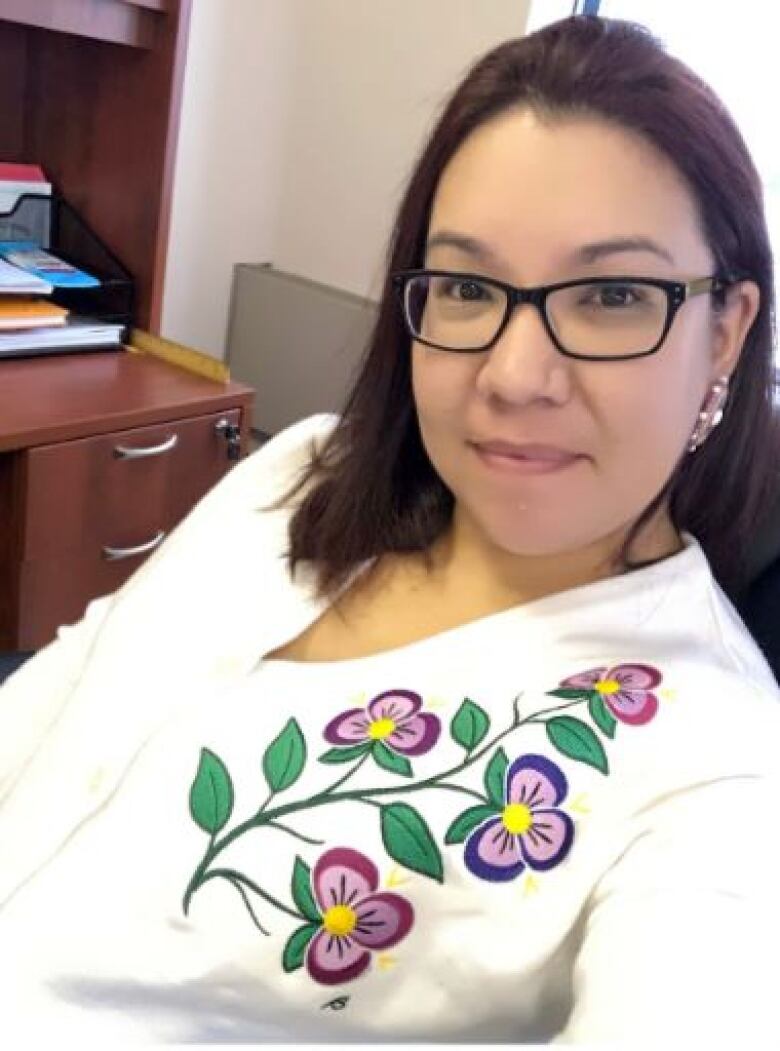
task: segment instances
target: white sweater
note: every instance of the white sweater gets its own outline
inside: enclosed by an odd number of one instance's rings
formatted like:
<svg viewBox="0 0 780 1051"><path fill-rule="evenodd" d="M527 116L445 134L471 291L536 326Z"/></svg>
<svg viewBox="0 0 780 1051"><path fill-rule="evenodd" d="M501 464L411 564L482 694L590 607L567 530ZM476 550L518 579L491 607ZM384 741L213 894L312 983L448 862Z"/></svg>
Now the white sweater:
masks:
<svg viewBox="0 0 780 1051"><path fill-rule="evenodd" d="M464 1041L623 1043L627 1046L777 1045L780 1035L774 1007L778 866L773 840L778 803L778 691L769 668L716 583L698 544L687 534L685 550L655 566L546 598L369 658L323 663L264 662L263 655L298 634L322 612L309 578L292 585L283 561L287 512L257 512L295 475L312 438L328 432L334 418L316 416L279 436L218 486L135 578L16 674L0 692L0 978L5 1032L103 1042Z"/></svg>

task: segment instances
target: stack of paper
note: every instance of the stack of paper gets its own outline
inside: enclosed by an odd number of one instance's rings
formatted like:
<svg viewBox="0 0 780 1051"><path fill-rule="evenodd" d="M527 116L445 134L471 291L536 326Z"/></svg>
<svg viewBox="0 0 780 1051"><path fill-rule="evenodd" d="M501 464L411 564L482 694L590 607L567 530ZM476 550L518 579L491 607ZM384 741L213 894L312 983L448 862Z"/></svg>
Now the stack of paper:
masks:
<svg viewBox="0 0 780 1051"><path fill-rule="evenodd" d="M53 287L51 283L41 278L7 262L0 257L0 294L28 295L33 294L51 294Z"/></svg>
<svg viewBox="0 0 780 1051"><path fill-rule="evenodd" d="M70 316L64 324L52 327L31 328L19 331L0 331L0 357L17 356L38 353L51 353L61 351L76 351L80 349L117 348L121 346L124 334L124 325L107 322L102 322L87 318Z"/></svg>
<svg viewBox="0 0 780 1051"><path fill-rule="evenodd" d="M66 309L49 301L17 295L18 296L0 296L0 330L20 330L34 328L61 326L65 324L68 313Z"/></svg>

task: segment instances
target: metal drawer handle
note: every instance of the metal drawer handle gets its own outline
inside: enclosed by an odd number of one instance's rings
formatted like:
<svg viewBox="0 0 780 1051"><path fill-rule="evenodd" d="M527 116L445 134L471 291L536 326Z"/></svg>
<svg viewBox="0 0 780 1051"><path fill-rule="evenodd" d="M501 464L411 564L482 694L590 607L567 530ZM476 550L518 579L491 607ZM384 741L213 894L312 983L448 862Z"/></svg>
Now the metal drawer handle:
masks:
<svg viewBox="0 0 780 1051"><path fill-rule="evenodd" d="M156 548L162 541L165 537L165 531L158 531L155 537L151 540L135 547L125 548L117 548L106 546L102 547L102 553L104 558L109 561L114 561L129 558L148 553Z"/></svg>
<svg viewBox="0 0 780 1051"><path fill-rule="evenodd" d="M130 459L137 459L157 456L165 453L171 450L177 445L179 435L175 434L159 445L155 446L135 448L118 445L114 447L114 454L117 458Z"/></svg>

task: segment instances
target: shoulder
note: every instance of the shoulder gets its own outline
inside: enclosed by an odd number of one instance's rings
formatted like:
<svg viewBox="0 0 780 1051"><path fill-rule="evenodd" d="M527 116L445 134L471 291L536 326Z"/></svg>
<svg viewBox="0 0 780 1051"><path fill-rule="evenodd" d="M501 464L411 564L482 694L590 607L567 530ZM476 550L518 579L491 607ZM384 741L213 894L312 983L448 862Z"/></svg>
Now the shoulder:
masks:
<svg viewBox="0 0 780 1051"><path fill-rule="evenodd" d="M620 797L620 809L639 810L653 803L704 785L744 780L775 781L777 776L776 752L780 741L780 692L744 674L702 661L671 660L660 668L658 683L644 690L630 687L605 698L607 710L614 713L612 738L602 739L609 763L609 776L603 790ZM630 723L632 707L641 711L643 704L647 721Z"/></svg>

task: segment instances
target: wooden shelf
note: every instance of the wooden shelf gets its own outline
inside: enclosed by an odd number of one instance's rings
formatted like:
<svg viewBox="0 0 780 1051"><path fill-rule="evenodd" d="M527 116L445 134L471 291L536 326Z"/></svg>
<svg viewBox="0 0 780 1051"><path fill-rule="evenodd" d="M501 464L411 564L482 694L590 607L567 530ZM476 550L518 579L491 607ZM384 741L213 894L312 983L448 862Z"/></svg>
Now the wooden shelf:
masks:
<svg viewBox="0 0 780 1051"><path fill-rule="evenodd" d="M138 291L138 326L159 333L170 215L170 203L191 0L20 0L0 0L0 160L39 163L55 186L132 274Z"/></svg>
<svg viewBox="0 0 780 1051"><path fill-rule="evenodd" d="M0 18L23 25L135 47L148 48L154 46L160 17L167 9L163 0L55 0L0 0Z"/></svg>

